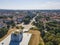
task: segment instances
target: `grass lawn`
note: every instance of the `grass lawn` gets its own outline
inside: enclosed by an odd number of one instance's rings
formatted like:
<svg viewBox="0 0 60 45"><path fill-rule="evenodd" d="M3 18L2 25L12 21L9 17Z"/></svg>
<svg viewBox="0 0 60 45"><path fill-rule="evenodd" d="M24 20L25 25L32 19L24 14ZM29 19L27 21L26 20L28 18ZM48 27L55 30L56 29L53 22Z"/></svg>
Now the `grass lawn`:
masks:
<svg viewBox="0 0 60 45"><path fill-rule="evenodd" d="M29 45L39 45L40 42L41 44L44 45L44 43L40 35L40 32L37 30L30 30L29 33L32 33L32 36L30 40Z"/></svg>

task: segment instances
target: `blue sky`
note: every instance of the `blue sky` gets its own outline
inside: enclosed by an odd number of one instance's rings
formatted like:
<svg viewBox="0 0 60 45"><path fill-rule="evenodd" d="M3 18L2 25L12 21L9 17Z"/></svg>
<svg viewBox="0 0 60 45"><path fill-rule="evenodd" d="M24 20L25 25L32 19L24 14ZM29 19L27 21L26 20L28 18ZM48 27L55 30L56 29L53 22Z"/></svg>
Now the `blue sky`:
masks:
<svg viewBox="0 0 60 45"><path fill-rule="evenodd" d="M60 9L60 0L0 0L0 9Z"/></svg>

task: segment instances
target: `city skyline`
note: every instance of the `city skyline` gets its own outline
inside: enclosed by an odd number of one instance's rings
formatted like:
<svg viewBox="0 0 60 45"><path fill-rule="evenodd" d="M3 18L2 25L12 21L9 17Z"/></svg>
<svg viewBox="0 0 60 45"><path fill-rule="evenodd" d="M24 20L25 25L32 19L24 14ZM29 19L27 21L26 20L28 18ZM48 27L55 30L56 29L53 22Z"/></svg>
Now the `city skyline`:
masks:
<svg viewBox="0 0 60 45"><path fill-rule="evenodd" d="M60 5L59 7L60 3L60 0L0 0L0 9L25 9L23 10L28 9L60 9Z"/></svg>

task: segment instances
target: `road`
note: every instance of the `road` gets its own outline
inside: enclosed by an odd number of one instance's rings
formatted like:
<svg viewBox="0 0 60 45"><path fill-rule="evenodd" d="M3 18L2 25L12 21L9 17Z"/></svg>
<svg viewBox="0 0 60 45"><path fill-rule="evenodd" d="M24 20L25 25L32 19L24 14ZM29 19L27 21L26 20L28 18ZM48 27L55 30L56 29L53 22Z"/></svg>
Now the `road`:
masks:
<svg viewBox="0 0 60 45"><path fill-rule="evenodd" d="M28 32L30 28L35 26L32 25L33 20L34 22L35 20L35 18L39 15L37 14L31 21L28 25L26 25L22 24L22 26L23 26L25 30L26 28Z"/></svg>
<svg viewBox="0 0 60 45"><path fill-rule="evenodd" d="M20 26L24 27L24 29L22 30L27 29L29 31L30 28L35 26L32 25L33 20L34 22L35 20L35 18L39 15L37 14L30 22L29 24L25 25L24 24L24 23L17 25Z"/></svg>

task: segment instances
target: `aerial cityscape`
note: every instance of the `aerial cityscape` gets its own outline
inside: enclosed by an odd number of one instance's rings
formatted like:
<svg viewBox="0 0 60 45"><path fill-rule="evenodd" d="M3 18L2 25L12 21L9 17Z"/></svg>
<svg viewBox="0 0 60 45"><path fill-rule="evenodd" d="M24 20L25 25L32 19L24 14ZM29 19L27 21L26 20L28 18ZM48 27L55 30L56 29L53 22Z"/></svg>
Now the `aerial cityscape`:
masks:
<svg viewBox="0 0 60 45"><path fill-rule="evenodd" d="M46 1L42 0L25 0L27 1L23 0L0 0L0 45L60 45L60 5L59 7L60 3L60 0L44 0Z"/></svg>

